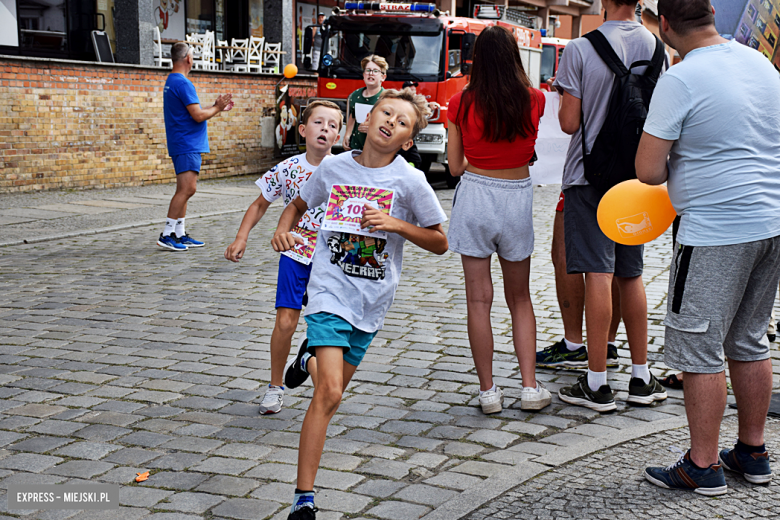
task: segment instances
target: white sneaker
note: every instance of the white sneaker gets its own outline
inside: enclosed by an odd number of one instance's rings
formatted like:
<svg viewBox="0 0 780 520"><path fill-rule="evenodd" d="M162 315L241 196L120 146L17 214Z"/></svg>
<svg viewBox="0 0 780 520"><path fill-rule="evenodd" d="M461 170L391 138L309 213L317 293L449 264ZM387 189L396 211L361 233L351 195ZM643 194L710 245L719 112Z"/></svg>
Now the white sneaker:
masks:
<svg viewBox="0 0 780 520"><path fill-rule="evenodd" d="M502 412L503 396L503 391L497 385L495 391L490 390L482 393L479 397L479 401L484 414L490 414Z"/></svg>
<svg viewBox="0 0 780 520"><path fill-rule="evenodd" d="M551 394L543 385L543 384L537 381L537 387L536 389L524 387L521 394L521 410L540 410L551 404Z"/></svg>
<svg viewBox="0 0 780 520"><path fill-rule="evenodd" d="M264 396L260 406L260 415L279 413L282 409L284 394L284 389L280 387L275 387L270 385Z"/></svg>

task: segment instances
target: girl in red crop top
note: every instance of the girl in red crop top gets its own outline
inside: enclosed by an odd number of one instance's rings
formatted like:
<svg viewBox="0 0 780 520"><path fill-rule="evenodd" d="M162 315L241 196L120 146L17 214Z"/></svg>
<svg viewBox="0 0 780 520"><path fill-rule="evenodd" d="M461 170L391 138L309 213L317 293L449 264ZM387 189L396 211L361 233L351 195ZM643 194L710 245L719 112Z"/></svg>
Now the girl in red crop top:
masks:
<svg viewBox="0 0 780 520"><path fill-rule="evenodd" d="M473 69L469 83L465 90L451 98L448 109L449 127L448 158L450 174L463 177L455 192L448 236L450 249L461 255L466 287L468 336L480 384L479 400L484 414L496 413L502 410L503 391L494 384L492 375L493 339L490 316L493 293L491 274L491 255L497 252L502 270L506 300L511 313L514 343L522 377L521 410L539 410L551 404L551 393L535 380L536 346L536 326L529 288L530 260L534 241L532 216L533 190L529 173L529 163L533 156L539 121L544 111L545 99L541 91L532 88L523 68L516 40L508 30L498 26L491 26L480 32L474 47Z"/></svg>

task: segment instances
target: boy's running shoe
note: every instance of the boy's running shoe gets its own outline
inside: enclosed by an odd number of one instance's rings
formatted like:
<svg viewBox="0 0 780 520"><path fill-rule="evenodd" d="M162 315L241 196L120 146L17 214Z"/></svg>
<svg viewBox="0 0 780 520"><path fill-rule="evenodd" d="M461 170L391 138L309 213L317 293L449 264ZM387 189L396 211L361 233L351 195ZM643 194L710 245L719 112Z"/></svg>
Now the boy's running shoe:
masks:
<svg viewBox="0 0 780 520"><path fill-rule="evenodd" d="M165 236L161 233L159 238L157 242L157 245L170 250L175 251L186 251L189 247L185 245L173 234Z"/></svg>
<svg viewBox="0 0 780 520"><path fill-rule="evenodd" d="M770 461L768 452L748 454L734 449L723 449L719 455L719 461L724 468L730 471L740 474L749 482L755 484L768 484L771 480L773 475L770 466Z"/></svg>
<svg viewBox="0 0 780 520"><path fill-rule="evenodd" d="M192 238L187 234L185 234L181 237L179 237L180 242L186 246L191 247L201 247L205 245L205 243Z"/></svg>
<svg viewBox="0 0 780 520"><path fill-rule="evenodd" d="M302 334L299 346L297 356L291 363L289 363L285 371L285 376L284 383L285 387L292 389L296 388L305 382L308 378L309 374L306 370L306 360L303 359L305 354L307 354L307 347L308 341L306 336ZM307 360L311 357L309 356Z"/></svg>
<svg viewBox="0 0 780 520"><path fill-rule="evenodd" d="M619 366L618 359L619 358L618 353L618 349L616 345L610 344L608 342L607 361L607 368L615 368Z"/></svg>
<svg viewBox="0 0 780 520"><path fill-rule="evenodd" d="M575 384L569 387L563 387L559 390L558 394L561 400L570 404L586 407L601 412L609 412L615 410L616 406L613 393L609 385L604 385L600 387L598 391L592 391L588 385L587 373L581 375Z"/></svg>
<svg viewBox="0 0 780 520"><path fill-rule="evenodd" d="M707 496L723 495L728 491L723 470L720 464L714 464L707 468L699 469L690 461L690 450L679 457L678 461L667 467L648 467L645 471L645 478L650 482L662 488L670 489L691 490L697 493Z"/></svg>
<svg viewBox="0 0 780 520"><path fill-rule="evenodd" d="M497 385L495 391L489 390L483 393L479 396L479 400L483 414L490 414L502 412L503 398L503 392Z"/></svg>
<svg viewBox="0 0 780 520"><path fill-rule="evenodd" d="M279 413L281 410L283 405L284 391L284 387L277 387L270 385L269 386L264 396L260 406L260 415Z"/></svg>
<svg viewBox="0 0 780 520"><path fill-rule="evenodd" d="M646 384L642 378L636 377L631 378L629 384L629 394L626 400L629 403L649 405L656 401L661 401L667 399L667 392L653 374L651 374L650 382Z"/></svg>
<svg viewBox="0 0 780 520"><path fill-rule="evenodd" d="M311 507L305 506L293 512L288 515L287 520L316 520L316 512L319 510L315 507Z"/></svg>
<svg viewBox="0 0 780 520"><path fill-rule="evenodd" d="M583 346L574 351L570 351L567 347L563 339L546 348L542 351L536 353L536 366L550 368L586 368L588 365L588 356L586 347Z"/></svg>

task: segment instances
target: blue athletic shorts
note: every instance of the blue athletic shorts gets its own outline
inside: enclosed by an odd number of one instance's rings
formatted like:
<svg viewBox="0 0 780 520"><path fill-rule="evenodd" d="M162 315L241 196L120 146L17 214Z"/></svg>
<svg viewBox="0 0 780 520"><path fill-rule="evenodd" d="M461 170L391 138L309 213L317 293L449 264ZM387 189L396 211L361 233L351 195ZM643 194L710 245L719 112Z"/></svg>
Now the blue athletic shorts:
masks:
<svg viewBox="0 0 780 520"><path fill-rule="evenodd" d="M368 347L378 331L369 333L359 330L342 318L336 315L328 313L315 313L304 317L308 327L306 334L308 341L308 348L321 346L344 347L343 357L346 362L356 367L359 365L366 353Z"/></svg>
<svg viewBox="0 0 780 520"><path fill-rule="evenodd" d="M292 259L284 255L280 255L277 283L276 301L275 306L277 308L281 307L293 309L300 309L307 304L306 290L312 268L311 264L307 266Z"/></svg>
<svg viewBox="0 0 780 520"><path fill-rule="evenodd" d="M176 175L188 171L192 171L199 173L201 169L202 158L200 153L192 153L188 154L184 154L173 156L171 158L173 162Z"/></svg>

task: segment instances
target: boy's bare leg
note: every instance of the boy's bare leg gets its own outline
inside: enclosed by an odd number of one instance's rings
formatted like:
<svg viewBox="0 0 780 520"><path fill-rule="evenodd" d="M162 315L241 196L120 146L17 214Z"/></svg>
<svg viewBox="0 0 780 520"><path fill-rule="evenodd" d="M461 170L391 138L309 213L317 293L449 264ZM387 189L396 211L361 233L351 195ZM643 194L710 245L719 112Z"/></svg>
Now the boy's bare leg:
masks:
<svg viewBox="0 0 780 520"><path fill-rule="evenodd" d="M275 325L272 333L270 345L271 357L271 385L278 386L282 386L284 377L284 368L291 349L291 341L297 327L301 311L300 309L295 309L279 307L276 314Z"/></svg>
<svg viewBox="0 0 780 520"><path fill-rule="evenodd" d="M556 293L564 327L564 337L573 343L583 343L582 327L585 296L585 282L582 274L567 274L566 255L564 237L564 223L563 212L557 211L555 212L551 252L555 273Z"/></svg>
<svg viewBox="0 0 780 520"><path fill-rule="evenodd" d="M461 255L465 278L467 305L467 327L470 346L480 384L480 390L485 391L493 387L492 367L494 347L490 313L493 299L493 288L490 270L490 258L478 258Z"/></svg>
<svg viewBox="0 0 780 520"><path fill-rule="evenodd" d="M616 277L613 277L612 286L612 321L610 325L608 336L608 343L614 343L616 339L616 335L620 324L622 315L620 307L621 303L619 286Z"/></svg>
<svg viewBox="0 0 780 520"><path fill-rule="evenodd" d="M504 288L506 300L512 319L513 338L515 350L517 355L524 387L536 388L535 370L536 362L536 325L534 312L529 290L530 257L520 262L511 262L499 257L504 281Z"/></svg>
<svg viewBox="0 0 780 520"><path fill-rule="evenodd" d="M647 364L647 303L645 290L641 276L627 278L623 277L616 277L620 288L622 317L625 325L633 365Z"/></svg>
<svg viewBox="0 0 780 520"><path fill-rule="evenodd" d="M315 347L316 353L316 362L309 366L309 371L313 378L315 388L313 397L304 419L300 436L297 477L297 488L301 490L312 490L316 476L326 437L327 427L340 404L343 393L355 372L356 367L345 362L343 358L343 347ZM309 364L315 359L311 357Z"/></svg>

